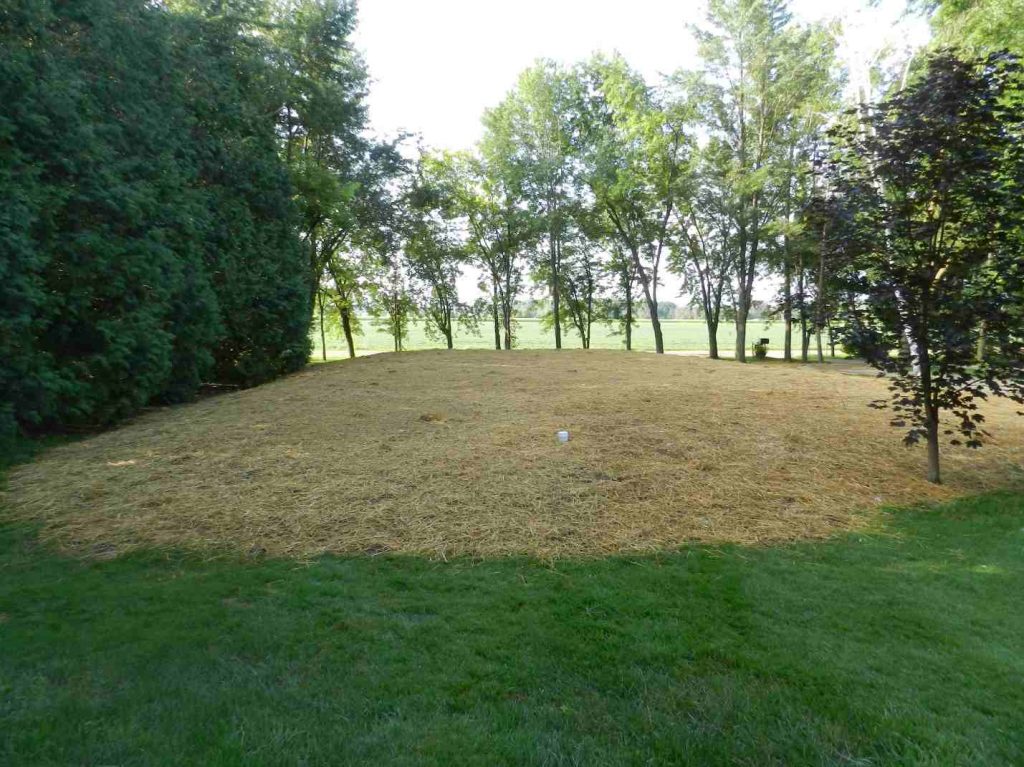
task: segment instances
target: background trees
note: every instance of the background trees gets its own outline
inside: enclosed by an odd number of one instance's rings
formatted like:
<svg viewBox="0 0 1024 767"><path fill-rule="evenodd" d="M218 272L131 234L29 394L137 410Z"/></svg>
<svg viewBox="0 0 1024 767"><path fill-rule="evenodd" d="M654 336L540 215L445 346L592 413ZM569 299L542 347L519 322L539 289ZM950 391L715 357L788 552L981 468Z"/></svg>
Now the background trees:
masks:
<svg viewBox="0 0 1024 767"><path fill-rule="evenodd" d="M459 300L458 281L462 266L470 257L459 230L460 224L453 200L447 197L443 159L421 154L414 185L409 194L409 219L404 250L408 272L414 281L412 291L428 335L443 339L448 349L454 348L454 334L457 323L475 330L476 318L473 309Z"/></svg>
<svg viewBox="0 0 1024 767"><path fill-rule="evenodd" d="M343 229L347 200L353 191L348 183L362 148L355 134L366 120L357 94L349 94L347 87L365 88L365 74L360 63L344 45L344 39L354 26L354 9L344 3L307 0L288 0L275 10L270 28L275 45L273 54L279 63L282 97L276 115L284 159L289 168L301 214L301 237L308 253L307 285L311 297L316 292L325 262L329 258L339 224Z"/></svg>
<svg viewBox="0 0 1024 767"><path fill-rule="evenodd" d="M561 290L565 277L562 273L562 260L572 213L571 208L578 197L573 161L575 104L574 82L565 71L551 61L540 61L522 74L514 91L484 118L487 131L481 148L493 173L501 175L506 188L536 219L536 227L546 241L543 251L534 252L542 279L546 282L551 298L555 348L562 347L562 323Z"/></svg>
<svg viewBox="0 0 1024 767"><path fill-rule="evenodd" d="M355 356L354 335L361 329L357 311L369 305L374 286L387 273L391 260L400 258L403 230L406 220L403 186L411 169L400 148L401 140L375 141L361 138L355 145L356 150L344 194L314 232L313 242L320 253L314 267L320 270L318 281L319 289L328 296L337 313L351 358Z"/></svg>
<svg viewBox="0 0 1024 767"><path fill-rule="evenodd" d="M981 54L1006 49L1019 53L1024 50L1024 26L1020 23L1024 15L1024 0L934 0L922 4L927 8L934 7L933 25L938 44L944 46L955 46Z"/></svg>
<svg viewBox="0 0 1024 767"><path fill-rule="evenodd" d="M518 194L512 170L505 164L500 149L494 147L489 158L482 159L466 154L444 154L438 169L437 180L453 213L462 219L465 235L465 251L485 275L484 286L490 289L492 315L496 349L511 349L514 342L514 307L523 285L525 258L537 241L540 228Z"/></svg>
<svg viewBox="0 0 1024 767"><path fill-rule="evenodd" d="M784 0L712 0L705 26L695 28L703 64L693 87L704 125L709 134L710 153L721 170L706 177L720 199L714 206L728 217L731 237L727 239L731 253L736 330L736 359L746 360L746 327L752 303L754 283L772 252L783 247L784 284L788 287L793 266L778 236L777 223L792 218L797 177L808 163L807 147L828 117L828 96L835 93L832 66L831 42L822 30L795 28ZM792 313L787 290L786 315Z"/></svg>
<svg viewBox="0 0 1024 767"><path fill-rule="evenodd" d="M673 234L672 221L681 199L687 194L691 143L686 128L689 112L684 104L660 97L619 57L609 59L596 58L578 71L579 88L585 105L582 159L583 174L596 206L609 223L609 230L630 259L649 311L657 353L665 352L658 311L659 274Z"/></svg>
<svg viewBox="0 0 1024 767"><path fill-rule="evenodd" d="M730 172L729 151L721 141L712 138L694 157L694 191L681 207L678 216L681 231L672 251L671 268L683 277L684 285L692 297L691 301L699 306L708 330L709 357L713 359L719 358L717 335L725 299L732 306L732 281L736 246L727 177Z"/></svg>

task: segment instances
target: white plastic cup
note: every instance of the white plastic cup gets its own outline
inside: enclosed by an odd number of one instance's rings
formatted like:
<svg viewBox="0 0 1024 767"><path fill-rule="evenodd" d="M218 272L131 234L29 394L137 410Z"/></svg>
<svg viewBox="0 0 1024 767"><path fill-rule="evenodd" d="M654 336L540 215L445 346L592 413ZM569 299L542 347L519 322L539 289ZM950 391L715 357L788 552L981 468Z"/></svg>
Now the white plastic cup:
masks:
<svg viewBox="0 0 1024 767"><path fill-rule="evenodd" d="M565 430L561 430L556 433L559 443L567 443L569 440L569 431Z"/></svg>

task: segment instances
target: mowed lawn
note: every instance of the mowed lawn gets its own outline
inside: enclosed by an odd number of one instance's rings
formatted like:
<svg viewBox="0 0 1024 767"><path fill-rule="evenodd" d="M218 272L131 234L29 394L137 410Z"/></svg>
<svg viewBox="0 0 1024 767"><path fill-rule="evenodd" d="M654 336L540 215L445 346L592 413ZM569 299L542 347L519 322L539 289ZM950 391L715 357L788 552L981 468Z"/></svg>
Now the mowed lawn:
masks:
<svg viewBox="0 0 1024 767"><path fill-rule="evenodd" d="M618 765L671 764L820 765L1008 765L1024 763L1024 506L1021 496L992 495L928 510L892 513L880 532L772 547L689 547L663 555L549 563L527 559L433 561L410 556L327 556L308 562L238 557L206 559L170 550L139 552L107 561L66 558L39 544L31 527L5 525L0 537L0 763L12 765Z"/></svg>
<svg viewBox="0 0 1024 767"><path fill-rule="evenodd" d="M708 349L707 327L701 320L662 320L662 326L666 349L672 351L703 351ZM554 332L537 319L517 319L516 347L524 349L554 349ZM391 351L394 347L392 337L378 327L371 318L360 318L361 334L355 337L356 352ZM783 348L784 329L782 323L756 320L747 324L748 345L759 338L770 338L771 349L780 352ZM493 349L493 325L481 323L477 335L460 328L456 333L455 346L461 349ZM618 332L618 326L600 322L592 327L592 349L624 349L624 336ZM444 348L443 342L427 337L422 321L413 321L404 347L409 350ZM642 318L632 330L633 349L639 351L653 351L655 347L650 321ZM719 327L718 340L720 351L724 354L732 352L735 344L735 324L724 320ZM327 332L328 357L348 355L343 335ZM570 327L562 334L565 348L580 348L579 335ZM321 349L319 332L313 332L314 358L320 358ZM794 338L795 349L799 343L797 333Z"/></svg>

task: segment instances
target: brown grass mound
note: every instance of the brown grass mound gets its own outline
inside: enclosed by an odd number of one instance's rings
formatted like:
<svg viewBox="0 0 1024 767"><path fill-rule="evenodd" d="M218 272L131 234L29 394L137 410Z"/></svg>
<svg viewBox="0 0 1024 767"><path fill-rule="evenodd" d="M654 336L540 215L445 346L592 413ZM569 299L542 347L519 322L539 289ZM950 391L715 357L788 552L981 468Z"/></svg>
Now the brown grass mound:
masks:
<svg viewBox="0 0 1024 767"><path fill-rule="evenodd" d="M924 450L903 448L886 415L865 406L886 391L882 382L822 368L776 364L749 365L649 354L563 352L427 352L382 355L317 367L270 385L148 414L128 426L56 449L11 474L7 503L17 517L43 520L45 536L70 549L92 554L149 545L185 545L307 556L325 551L558 556L661 549L694 540L751 543L820 536L864 524L880 504L908 504L1009 485L1020 474L1024 421L999 402L988 408L994 438L983 450L944 449L944 488L924 482ZM572 432L568 444L556 441L559 428Z"/></svg>

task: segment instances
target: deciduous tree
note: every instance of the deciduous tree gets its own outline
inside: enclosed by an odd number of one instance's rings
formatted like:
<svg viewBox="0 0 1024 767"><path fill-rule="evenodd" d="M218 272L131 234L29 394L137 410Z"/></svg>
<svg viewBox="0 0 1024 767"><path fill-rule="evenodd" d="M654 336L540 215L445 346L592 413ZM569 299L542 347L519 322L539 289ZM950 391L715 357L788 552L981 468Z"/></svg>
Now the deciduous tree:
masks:
<svg viewBox="0 0 1024 767"><path fill-rule="evenodd" d="M842 273L852 298L846 310L847 342L889 377L892 398L876 404L894 411L893 425L907 429L905 442L928 444L928 480L940 482L939 443L943 430L957 445L963 437L969 447L980 447L984 434L978 403L996 394L1024 403L1024 241L1020 236L1024 171L1024 140L1020 65L1014 57L998 53L984 59L963 61L948 51L934 54L905 90L861 113L856 124L838 127L829 175L838 205L849 228L852 254ZM982 324L989 343L984 359L976 359L976 348ZM947 411L956 421L945 429L940 418Z"/></svg>
<svg viewBox="0 0 1024 767"><path fill-rule="evenodd" d="M585 178L597 206L606 217L624 252L630 257L649 311L657 353L664 353L664 343L658 311L659 274L673 235L674 216L680 203L689 193L689 177L692 142L686 131L690 116L689 108L680 100L657 94L619 57L604 59L599 57L579 69L577 75L586 110L584 119L586 126L581 142Z"/></svg>

